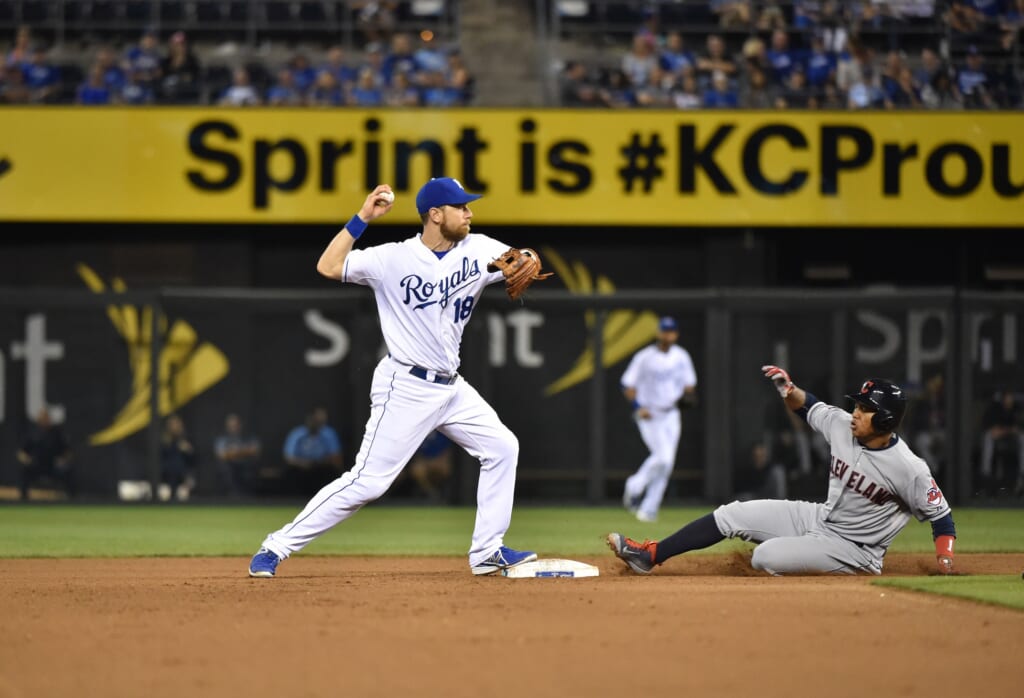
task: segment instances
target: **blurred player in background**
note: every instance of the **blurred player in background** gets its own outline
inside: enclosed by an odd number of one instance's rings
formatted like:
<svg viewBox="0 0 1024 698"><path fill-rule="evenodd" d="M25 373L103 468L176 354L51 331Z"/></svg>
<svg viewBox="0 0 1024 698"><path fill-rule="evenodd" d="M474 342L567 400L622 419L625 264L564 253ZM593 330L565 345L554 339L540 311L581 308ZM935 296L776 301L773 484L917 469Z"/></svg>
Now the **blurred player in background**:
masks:
<svg viewBox="0 0 1024 698"><path fill-rule="evenodd" d="M652 522L656 520L675 463L681 432L680 400L685 407L695 406L697 378L690 354L678 344L678 325L673 317L660 318L656 342L638 351L631 360L621 380L624 397L631 403L634 418L642 438L650 453L637 471L625 481L623 505L642 522Z"/></svg>

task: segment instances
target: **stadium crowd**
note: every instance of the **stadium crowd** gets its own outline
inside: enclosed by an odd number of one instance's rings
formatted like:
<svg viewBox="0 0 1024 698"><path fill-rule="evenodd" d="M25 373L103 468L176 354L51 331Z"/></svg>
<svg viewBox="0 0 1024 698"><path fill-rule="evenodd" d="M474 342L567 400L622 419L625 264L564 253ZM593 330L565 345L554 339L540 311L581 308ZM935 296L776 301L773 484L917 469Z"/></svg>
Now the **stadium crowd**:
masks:
<svg viewBox="0 0 1024 698"><path fill-rule="evenodd" d="M1024 23L1024 0L898 0L886 1L790 0L786 1L714 0L699 6L653 1L633 12L634 30L612 63L605 50L597 60L566 60L559 88L561 105L577 107L864 109L1018 109L1023 106L1019 71ZM605 15L602 19L621 25L630 15ZM612 3L601 6L608 12L626 7ZM697 26L709 28L705 33L692 31Z"/></svg>
<svg viewBox="0 0 1024 698"><path fill-rule="evenodd" d="M0 88L0 104L80 104L84 105L213 104L236 106L422 106L443 107L468 105L472 100L473 79L457 47L442 46L428 34L421 36L417 47L409 33L394 33L386 44L376 41L368 43L357 60L350 60L341 44L329 46L315 62L302 48L294 51L282 66L273 66L258 60L224 62L203 66L184 31L174 31L163 44L157 31L148 30L120 52L105 42L94 47L88 70L82 71L74 64L54 65L44 44L33 42L31 28L23 25L6 56Z"/></svg>
<svg viewBox="0 0 1024 698"><path fill-rule="evenodd" d="M599 51L573 53L572 47L551 58L558 80L556 104L569 107L702 109L717 108L868 109L1020 109L1023 105L1021 85L1021 42L1024 35L1024 0L711 0L707 2L548 0L547 10L558 20L555 39L602 36ZM430 31L404 31L383 19L383 9L404 3L356 3L377 9L377 25L361 24L359 49L351 49L320 31L321 43L295 44L288 57L219 56L216 52L197 53L190 31L148 29L122 43L120 35L99 36L86 48L87 62L52 61L50 46L27 25L19 27L5 53L0 80L0 104L219 104L223 105L448 107L474 104L474 75L455 41L445 45Z"/></svg>

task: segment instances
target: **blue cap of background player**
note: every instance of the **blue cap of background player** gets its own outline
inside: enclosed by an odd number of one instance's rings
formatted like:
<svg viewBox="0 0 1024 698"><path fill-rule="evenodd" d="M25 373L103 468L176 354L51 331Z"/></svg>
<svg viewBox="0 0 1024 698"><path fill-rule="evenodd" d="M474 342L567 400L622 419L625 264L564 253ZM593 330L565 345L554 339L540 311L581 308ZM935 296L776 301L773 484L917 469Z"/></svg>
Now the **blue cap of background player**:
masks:
<svg viewBox="0 0 1024 698"><path fill-rule="evenodd" d="M445 205L457 205L466 204L479 199L483 195L467 193L457 179L444 177L432 179L422 186L417 195L416 200L417 211L422 215L432 208L438 208Z"/></svg>
<svg viewBox="0 0 1024 698"><path fill-rule="evenodd" d="M669 316L665 316L660 318L658 327L660 332L674 331L678 331L677 323L675 319Z"/></svg>

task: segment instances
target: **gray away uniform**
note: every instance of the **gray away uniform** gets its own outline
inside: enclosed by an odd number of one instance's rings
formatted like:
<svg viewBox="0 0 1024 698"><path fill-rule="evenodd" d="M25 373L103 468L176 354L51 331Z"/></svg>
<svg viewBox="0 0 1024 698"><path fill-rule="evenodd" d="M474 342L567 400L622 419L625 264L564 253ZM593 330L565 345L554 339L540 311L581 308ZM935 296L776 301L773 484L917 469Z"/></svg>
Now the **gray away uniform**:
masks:
<svg viewBox="0 0 1024 698"><path fill-rule="evenodd" d="M887 447L868 450L853 437L850 428L852 416L843 409L816 401L807 412L807 423L823 435L831 447L828 497L826 503L774 500L735 502L718 507L713 515L722 535L760 543L753 552L752 567L774 574L827 573L855 574L861 572L880 573L886 549L914 515L919 521L937 521L951 512L925 461L913 453L903 440L895 436Z"/></svg>

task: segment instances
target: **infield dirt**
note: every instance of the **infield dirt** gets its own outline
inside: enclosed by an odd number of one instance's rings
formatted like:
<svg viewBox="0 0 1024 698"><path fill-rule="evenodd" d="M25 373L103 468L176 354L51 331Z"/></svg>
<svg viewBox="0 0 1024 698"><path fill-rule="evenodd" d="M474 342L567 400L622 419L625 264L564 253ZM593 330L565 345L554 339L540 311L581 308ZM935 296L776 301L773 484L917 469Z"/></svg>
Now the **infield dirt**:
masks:
<svg viewBox="0 0 1024 698"><path fill-rule="evenodd" d="M248 579L244 558L0 560L0 698L256 696L578 696L582 697L807 696L1020 696L1024 678L1024 613L965 601L871 586L869 577L768 578L750 570L743 556L685 556L671 561L647 578L633 575L614 557L582 558L600 567L601 577L590 579L512 579L472 576L463 558L319 557L301 554L283 563L276 579ZM974 574L1020 574L1023 555L960 555L959 567ZM891 555L886 558L886 576L927 574L934 562L929 555Z"/></svg>

